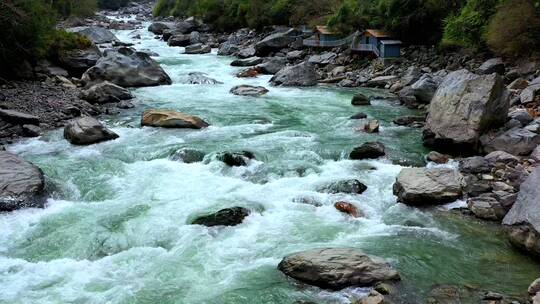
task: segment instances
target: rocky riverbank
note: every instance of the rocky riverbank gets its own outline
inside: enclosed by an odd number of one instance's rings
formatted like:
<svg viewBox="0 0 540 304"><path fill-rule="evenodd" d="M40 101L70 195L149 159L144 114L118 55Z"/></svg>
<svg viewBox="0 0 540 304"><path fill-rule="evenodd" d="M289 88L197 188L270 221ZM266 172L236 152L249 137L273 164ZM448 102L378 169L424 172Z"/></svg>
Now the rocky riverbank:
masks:
<svg viewBox="0 0 540 304"><path fill-rule="evenodd" d="M325 51L306 48L300 43L302 32L291 28L273 27L260 32L243 29L231 34L213 33L211 27L193 18L182 20L164 19L151 24L149 30L172 47L185 47L188 54L202 54L218 47L218 54L239 57L231 64L245 68L237 77L256 77L261 74L273 75L269 85L295 87L334 84L341 87L366 87L384 89L374 96L356 95L351 102L360 107L369 106L372 99L383 99L424 111L425 115L397 119L395 124L424 128L424 144L435 151L427 155L428 168L405 168L397 177L393 190L399 202L416 207L429 207L462 199L468 202L462 211L485 220L500 222L508 228L510 241L518 248L536 256L540 254L539 219L535 217L540 197L538 192L540 139L539 100L540 93L539 66L534 62L507 63L497 58L486 60L482 56L462 53L437 53L433 48L411 47L405 49L403 58L389 62L377 61L341 48ZM106 12L93 19L68 21L63 25L88 37L94 43L91 48L67 54L57 63L42 63L30 72L41 80L4 84L0 92L0 135L4 143L10 143L22 136L39 136L41 131L65 126L64 137L73 145L87 145L115 139L119 136L93 118L88 117L132 107L129 88L172 84L171 78L147 52L131 49L129 43L121 42L108 29L133 29L141 26L143 20L148 20L149 6L143 3L113 14L118 17L136 15L135 20L119 21L103 17ZM283 273L303 283L333 290L354 286L372 287L373 291L359 303L383 303L395 297L391 290L400 277L390 264L356 250L341 248L326 248L295 253L285 257L277 268ZM18 168L5 166L7 191L0 193L7 198L0 201L5 211L43 204L43 174L35 167L6 152L1 152L0 162L7 165L17 162ZM204 129L210 124L196 116L154 108L143 113L141 125L154 127ZM241 224L251 211L242 207L233 207L193 220L192 224L212 226ZM353 149L349 157L353 160L375 159L386 156L384 144L369 142ZM359 194L368 188L356 179L323 187L320 191ZM224 152L216 157L230 167L245 166L256 157L248 151L240 153ZM460 299L454 287L440 287L433 290L434 303ZM237 86L231 89L231 94L258 97L269 92L265 87ZM355 218L363 216L353 203L340 201L333 204L336 209ZM488 292L480 298L481 303L511 303L502 295ZM379 122L357 114L357 119L366 119L364 131L376 134L379 130ZM219 83L201 73L190 75L190 83ZM25 187L10 188L11 183L23 180L28 176L32 177ZM458 171L447 164L452 158L459 162ZM533 285L528 292L534 295L538 289Z"/></svg>

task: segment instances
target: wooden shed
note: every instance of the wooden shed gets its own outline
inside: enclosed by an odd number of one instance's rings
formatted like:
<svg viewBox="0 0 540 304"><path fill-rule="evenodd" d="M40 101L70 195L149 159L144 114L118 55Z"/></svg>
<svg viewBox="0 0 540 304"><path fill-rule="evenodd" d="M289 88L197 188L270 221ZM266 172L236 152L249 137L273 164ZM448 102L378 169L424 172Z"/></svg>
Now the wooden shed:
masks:
<svg viewBox="0 0 540 304"><path fill-rule="evenodd" d="M353 43L352 49L358 51L373 52L377 56L381 58L392 58L399 57L401 49L402 42L398 40L392 38L390 34L382 30L368 29L363 32Z"/></svg>
<svg viewBox="0 0 540 304"><path fill-rule="evenodd" d="M323 42L326 41L334 41L339 39L339 34L332 31L326 26L316 26L315 30L314 28L315 39Z"/></svg>

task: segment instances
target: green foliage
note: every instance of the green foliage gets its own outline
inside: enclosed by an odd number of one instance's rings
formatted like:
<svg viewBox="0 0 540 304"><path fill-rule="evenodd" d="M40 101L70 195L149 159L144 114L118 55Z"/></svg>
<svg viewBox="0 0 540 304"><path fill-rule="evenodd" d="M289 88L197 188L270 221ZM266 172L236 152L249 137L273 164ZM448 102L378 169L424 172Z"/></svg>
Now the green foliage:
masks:
<svg viewBox="0 0 540 304"><path fill-rule="evenodd" d="M445 45L467 47L480 47L483 43L483 34L489 21L491 16L495 13L496 8L500 0L468 0L466 4L459 13L448 17L445 21L444 35L442 43Z"/></svg>
<svg viewBox="0 0 540 304"><path fill-rule="evenodd" d="M131 1L129 0L98 0L98 4L99 8L104 9L108 9L115 10L125 6Z"/></svg>
<svg viewBox="0 0 540 304"><path fill-rule="evenodd" d="M78 16L85 17L93 15L97 8L97 4L96 0L51 0L53 1L48 1L51 8L55 10L61 17Z"/></svg>
<svg viewBox="0 0 540 304"><path fill-rule="evenodd" d="M497 53L508 56L512 56L527 55L534 51L540 50L540 0L508 0L500 6L488 26L486 36L487 43L491 49Z"/></svg>

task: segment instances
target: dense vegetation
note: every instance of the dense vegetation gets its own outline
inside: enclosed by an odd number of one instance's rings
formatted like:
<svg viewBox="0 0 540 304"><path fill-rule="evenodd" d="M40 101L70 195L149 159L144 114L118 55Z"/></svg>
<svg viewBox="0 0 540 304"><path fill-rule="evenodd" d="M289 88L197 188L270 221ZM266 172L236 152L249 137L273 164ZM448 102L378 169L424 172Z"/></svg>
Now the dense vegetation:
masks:
<svg viewBox="0 0 540 304"><path fill-rule="evenodd" d="M91 16L98 7L107 8L115 8L127 4L128 0L7 0L0 0L0 77L12 77L14 71L21 70L23 62L28 61L32 62L41 59L53 59L63 52L76 48L89 46L89 41L77 35L56 29L56 24L60 19L72 16Z"/></svg>
<svg viewBox="0 0 540 304"><path fill-rule="evenodd" d="M303 0L297 1L283 0L158 0L154 10L154 15L195 16L215 25L218 30L230 30L241 27L259 28L273 24L306 25L327 24L341 32L349 32L367 27L384 28L394 33L408 43L418 43L433 44L449 47L455 46L480 49L491 48L494 52L512 56L525 54L540 47L539 33L540 29L540 0L340 0Z"/></svg>

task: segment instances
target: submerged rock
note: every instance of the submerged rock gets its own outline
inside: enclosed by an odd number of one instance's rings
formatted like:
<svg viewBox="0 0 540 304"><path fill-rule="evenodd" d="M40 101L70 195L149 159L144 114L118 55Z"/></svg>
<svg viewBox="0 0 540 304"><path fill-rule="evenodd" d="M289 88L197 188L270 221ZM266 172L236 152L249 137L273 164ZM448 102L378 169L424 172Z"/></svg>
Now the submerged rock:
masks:
<svg viewBox="0 0 540 304"><path fill-rule="evenodd" d="M398 175L395 183L393 187L393 193L398 197L398 201L408 205L421 206L425 206L451 202L461 197L463 185L463 177L457 172L451 169L445 168L404 168Z"/></svg>
<svg viewBox="0 0 540 304"><path fill-rule="evenodd" d="M521 185L517 200L511 209L505 217L502 224L506 226L509 233L510 242L515 246L536 256L540 256L540 179L540 167L536 167L525 181Z"/></svg>
<svg viewBox="0 0 540 304"><path fill-rule="evenodd" d="M218 84L222 84L222 82L216 80L205 75L207 74L200 72L192 72L188 74L187 84L209 85Z"/></svg>
<svg viewBox="0 0 540 304"><path fill-rule="evenodd" d="M353 149L349 156L350 159L358 160L367 159L375 159L386 155L385 151L385 147L382 143L378 142L367 142L362 145Z"/></svg>
<svg viewBox="0 0 540 304"><path fill-rule="evenodd" d="M203 225L208 227L219 226L234 226L242 223L245 217L249 216L251 210L241 207L233 207L220 210L217 212L209 215L197 217L191 224L198 225Z"/></svg>
<svg viewBox="0 0 540 304"><path fill-rule="evenodd" d="M348 180L344 180L330 183L318 189L323 192L330 193L340 193L357 194L361 194L367 190L367 186L355 179Z"/></svg>
<svg viewBox="0 0 540 304"><path fill-rule="evenodd" d="M188 164L191 163L202 162L205 156L205 153L201 151L195 149L183 148L178 151L173 155L171 156L171 160L178 161L180 161Z"/></svg>
<svg viewBox="0 0 540 304"><path fill-rule="evenodd" d="M316 286L327 289L338 290L348 287L355 286L372 286L379 282L386 281L393 281L401 279L398 273L394 268L379 258L369 256L358 250L350 248L327 248L325 249L313 249L292 254L285 257L278 265L278 269L286 275L307 284Z"/></svg>
<svg viewBox="0 0 540 304"><path fill-rule="evenodd" d="M352 204L347 202L339 201L341 202L336 202L334 205L335 208L341 212L348 214L355 218L362 216L361 212L359 212L358 208Z"/></svg>
<svg viewBox="0 0 540 304"><path fill-rule="evenodd" d="M350 117L350 119L363 119L367 118L367 114L360 112L356 114L355 114Z"/></svg>
<svg viewBox="0 0 540 304"><path fill-rule="evenodd" d="M371 99L367 94L360 92L359 92L355 94L352 99L351 104L354 105L358 106L371 105Z"/></svg>
<svg viewBox="0 0 540 304"><path fill-rule="evenodd" d="M380 125L378 120L372 119L371 120L370 119L366 125L365 123L364 130L365 132L370 133L375 133L379 132L379 129Z"/></svg>
<svg viewBox="0 0 540 304"><path fill-rule="evenodd" d="M243 151L239 152L223 152L219 153L216 157L218 160L223 162L229 166L234 167L243 166L247 166L248 161L252 159L255 159L255 155L251 152L247 151Z"/></svg>
<svg viewBox="0 0 540 304"><path fill-rule="evenodd" d="M277 73L272 77L270 81L273 85L282 86L313 86L317 85L317 74L314 65L304 62L294 66L288 66L284 68Z"/></svg>
<svg viewBox="0 0 540 304"><path fill-rule="evenodd" d="M124 47L114 51L109 51L105 52L105 56L99 59L94 67L90 68L84 73L82 78L83 82L89 85L105 81L109 81L117 85L124 87L134 87L155 86L165 84L171 84L172 82L170 78L160 66L157 62L152 59L147 53L139 52L129 48Z"/></svg>
<svg viewBox="0 0 540 304"><path fill-rule="evenodd" d="M15 155L5 151L0 151L0 211L11 211L23 208L34 207L42 207L44 203L43 194L44 196L44 178L43 173L38 167L27 161Z"/></svg>
<svg viewBox="0 0 540 304"><path fill-rule="evenodd" d="M118 138L119 136L115 133L107 128L97 120L91 117L82 117L68 122L64 129L64 138L68 140L71 144L78 145L88 145Z"/></svg>
<svg viewBox="0 0 540 304"><path fill-rule="evenodd" d="M209 124L200 118L198 117L170 110L151 109L145 111L142 116L141 125L146 126L168 128L181 128L200 129L205 128L209 126Z"/></svg>
<svg viewBox="0 0 540 304"><path fill-rule="evenodd" d="M118 102L124 100L132 99L133 95L126 89L105 80L104 82L96 84L92 86L88 89L82 91L80 97L90 103L96 103L101 104L114 102Z"/></svg>
<svg viewBox="0 0 540 304"><path fill-rule="evenodd" d="M478 76L465 70L458 70L447 75L438 89L431 102L426 123L426 131L424 135L424 144L442 150L461 153L472 150L476 152L479 148L479 140L481 135L490 129L503 125L507 118L509 106L509 95L501 77L496 74Z"/></svg>
<svg viewBox="0 0 540 304"><path fill-rule="evenodd" d="M206 54L211 52L211 48L210 46L199 43L191 45L185 47L185 54Z"/></svg>
<svg viewBox="0 0 540 304"><path fill-rule="evenodd" d="M233 87L230 91L231 94L242 96L249 96L258 97L267 94L269 91L265 88L261 86L240 85Z"/></svg>

